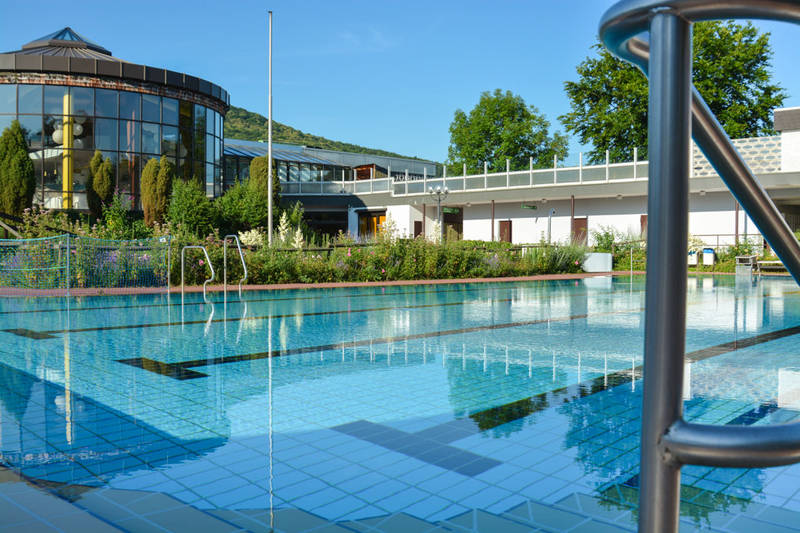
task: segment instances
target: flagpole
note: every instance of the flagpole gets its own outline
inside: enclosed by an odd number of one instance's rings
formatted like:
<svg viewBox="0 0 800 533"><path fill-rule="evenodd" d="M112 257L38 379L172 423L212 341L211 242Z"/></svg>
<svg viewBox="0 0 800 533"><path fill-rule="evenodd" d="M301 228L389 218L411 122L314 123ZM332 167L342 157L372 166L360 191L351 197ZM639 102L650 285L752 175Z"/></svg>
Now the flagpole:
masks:
<svg viewBox="0 0 800 533"><path fill-rule="evenodd" d="M272 11L269 11L269 48L268 71L268 243L271 247L273 239L273 186L272 163Z"/></svg>

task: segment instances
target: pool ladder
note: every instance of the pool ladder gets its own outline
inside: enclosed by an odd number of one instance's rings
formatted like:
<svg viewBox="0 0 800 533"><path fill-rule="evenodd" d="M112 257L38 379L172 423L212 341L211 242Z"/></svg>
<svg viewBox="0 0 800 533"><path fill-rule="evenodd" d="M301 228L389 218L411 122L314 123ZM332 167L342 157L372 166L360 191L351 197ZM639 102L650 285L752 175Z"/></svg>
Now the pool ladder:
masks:
<svg viewBox="0 0 800 533"><path fill-rule="evenodd" d="M237 235L225 235L223 242L223 275L224 293L227 297L227 254L228 240L232 239L236 244L243 270L243 276L238 283L238 289L239 297L241 300L242 292L242 283L248 279L248 271L241 247L241 245Z"/></svg>
<svg viewBox="0 0 800 533"><path fill-rule="evenodd" d="M649 138L648 225L648 272L646 283L645 336L639 514L639 532L678 532L681 465L697 465L724 467L768 467L800 462L800 423L758 426L721 426L691 423L683 420L683 382L686 322L688 207L691 136L774 250L796 281L800 282L800 245L767 193L750 170L691 81L692 21L736 18L784 21L800 24L800 0L726 0L720 3L703 0L624 0L611 7L602 17L599 34L606 47L615 55L638 66L650 79ZM649 44L635 36L649 31Z"/></svg>
<svg viewBox="0 0 800 533"><path fill-rule="evenodd" d="M210 303L207 297L207 285L215 279L215 272L207 251L204 246L196 245L187 245L182 248L181 253L181 296L183 302L184 290L185 258L185 253L187 249L198 249L202 250L211 273L211 277L203 282L203 298L205 303Z"/></svg>

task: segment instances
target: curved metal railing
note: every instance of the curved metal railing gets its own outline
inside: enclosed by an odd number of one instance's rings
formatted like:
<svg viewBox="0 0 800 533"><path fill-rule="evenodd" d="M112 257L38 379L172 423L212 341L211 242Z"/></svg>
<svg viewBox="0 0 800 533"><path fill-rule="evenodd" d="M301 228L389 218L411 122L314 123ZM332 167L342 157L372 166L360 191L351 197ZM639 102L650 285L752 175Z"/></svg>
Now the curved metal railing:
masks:
<svg viewBox="0 0 800 533"><path fill-rule="evenodd" d="M800 423L774 426L724 427L684 422L682 400L685 344L687 268L685 254L688 231L689 149L691 136L799 284L800 280L800 246L780 213L733 146L725 132L691 82L691 26L694 21L731 18L764 19L800 23L800 0L625 0L614 5L604 15L600 24L600 37L610 52L640 67L650 78L648 218L648 273L646 287L644 385L641 456L639 530L643 532L678 531L680 468L685 464L727 467L765 467L800 462ZM649 45L635 36L649 31Z"/></svg>
<svg viewBox="0 0 800 533"><path fill-rule="evenodd" d="M225 296L227 293L227 251L228 239L232 239L235 241L243 269L243 277L239 280L238 289L240 300L242 295L242 283L248 279L248 271L241 247L241 245L237 235L226 235L223 240L223 283Z"/></svg>
<svg viewBox="0 0 800 533"><path fill-rule="evenodd" d="M206 303L210 303L207 297L206 286L215 279L215 272L207 251L204 246L194 245L183 246L181 253L181 294L183 299L184 290L185 251L188 249L198 249L202 250L206 259L206 263L211 271L211 277L203 282L203 298Z"/></svg>

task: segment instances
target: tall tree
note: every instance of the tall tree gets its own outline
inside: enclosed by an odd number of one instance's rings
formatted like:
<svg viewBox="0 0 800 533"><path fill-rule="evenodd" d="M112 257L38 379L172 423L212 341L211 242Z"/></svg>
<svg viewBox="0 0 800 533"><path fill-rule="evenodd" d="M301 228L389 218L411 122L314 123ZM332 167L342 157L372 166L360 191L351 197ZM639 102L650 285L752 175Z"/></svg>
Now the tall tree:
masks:
<svg viewBox="0 0 800 533"><path fill-rule="evenodd" d="M550 136L548 131L550 124L536 107L527 105L521 96L497 89L492 93L483 91L477 104L468 114L460 109L456 110L450 128L450 142L447 165L451 172L460 174L464 163L470 173L482 172L484 162L488 162L489 168L496 171L505 170L508 158L512 170L528 169L531 156L536 168L552 166L554 155L562 159L567 156L567 137L557 132Z"/></svg>
<svg viewBox="0 0 800 533"><path fill-rule="evenodd" d="M169 202L175 170L172 164L165 155L160 160L150 159L143 170L141 179L142 204L144 215L145 223L150 226L157 222L163 221Z"/></svg>
<svg viewBox="0 0 800 533"><path fill-rule="evenodd" d="M786 95L780 85L772 82L770 72L772 53L768 33L762 34L750 23L740 24L730 21L711 21L695 23L693 45L693 82L728 134L733 138L750 137L773 134L771 110L781 106ZM648 80L636 67L613 56L600 44L595 44L597 56L587 58L577 66L578 81L565 81L565 88L572 110L559 118L569 132L577 134L581 142L594 147L588 158L594 162L604 162L606 149L613 161L631 161L633 148L647 149Z"/></svg>
<svg viewBox="0 0 800 533"><path fill-rule="evenodd" d="M96 171L93 176L93 189L99 200L103 206L110 204L113 199L115 186L115 170L113 160L109 157L102 159L102 165Z"/></svg>
<svg viewBox="0 0 800 533"><path fill-rule="evenodd" d="M35 175L33 162L28 155L28 149L23 130L19 122L15 120L5 129L0 137L0 211L14 215L21 215L24 209L31 207L35 189Z"/></svg>
<svg viewBox="0 0 800 533"><path fill-rule="evenodd" d="M89 175L86 186L87 198L88 207L92 215L97 219L101 218L103 204L94 188L94 182L98 174L102 171L103 159L102 153L98 150L96 150L91 159L89 165Z"/></svg>

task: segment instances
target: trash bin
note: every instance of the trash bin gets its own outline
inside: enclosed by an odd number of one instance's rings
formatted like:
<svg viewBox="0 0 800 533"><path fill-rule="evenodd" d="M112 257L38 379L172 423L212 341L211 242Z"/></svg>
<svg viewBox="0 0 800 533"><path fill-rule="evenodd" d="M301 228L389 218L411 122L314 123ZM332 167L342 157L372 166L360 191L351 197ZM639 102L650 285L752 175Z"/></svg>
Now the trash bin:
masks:
<svg viewBox="0 0 800 533"><path fill-rule="evenodd" d="M688 252L688 265L691 266L697 266L698 264L698 253L694 250L692 250Z"/></svg>
<svg viewBox="0 0 800 533"><path fill-rule="evenodd" d="M713 248L703 248L703 266L713 266L715 258L715 253Z"/></svg>

